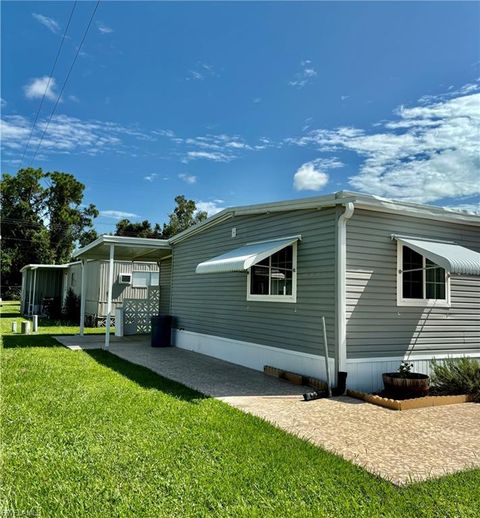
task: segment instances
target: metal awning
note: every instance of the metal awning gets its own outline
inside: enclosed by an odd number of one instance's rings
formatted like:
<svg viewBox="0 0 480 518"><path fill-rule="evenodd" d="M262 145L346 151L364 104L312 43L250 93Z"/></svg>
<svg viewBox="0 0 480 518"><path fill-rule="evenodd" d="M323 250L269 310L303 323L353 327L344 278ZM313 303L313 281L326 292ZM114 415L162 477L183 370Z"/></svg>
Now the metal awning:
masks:
<svg viewBox="0 0 480 518"><path fill-rule="evenodd" d="M150 261L154 262L171 254L171 247L167 240L119 236L103 235L94 241L82 248L75 251L72 255L77 259L85 259L108 260L110 255L110 246L114 244L115 250L115 259L127 261Z"/></svg>
<svg viewBox="0 0 480 518"><path fill-rule="evenodd" d="M407 246L418 253L422 255L447 271L454 274L473 275L480 275L480 253L451 242L442 242L431 240L393 235L392 237L402 244Z"/></svg>
<svg viewBox="0 0 480 518"><path fill-rule="evenodd" d="M247 270L264 259L283 249L301 239L300 235L297 236L285 237L266 241L251 243L211 259L198 264L195 272L199 274L210 273L242 272Z"/></svg>

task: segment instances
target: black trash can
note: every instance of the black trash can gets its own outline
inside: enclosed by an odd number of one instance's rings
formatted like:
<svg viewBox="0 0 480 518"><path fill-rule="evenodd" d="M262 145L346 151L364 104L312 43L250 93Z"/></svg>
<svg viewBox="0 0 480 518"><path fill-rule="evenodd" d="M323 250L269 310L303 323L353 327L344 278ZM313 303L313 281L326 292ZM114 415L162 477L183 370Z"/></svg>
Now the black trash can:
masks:
<svg viewBox="0 0 480 518"><path fill-rule="evenodd" d="M172 317L169 315L159 315L151 318L151 347L167 347L171 346L171 333Z"/></svg>

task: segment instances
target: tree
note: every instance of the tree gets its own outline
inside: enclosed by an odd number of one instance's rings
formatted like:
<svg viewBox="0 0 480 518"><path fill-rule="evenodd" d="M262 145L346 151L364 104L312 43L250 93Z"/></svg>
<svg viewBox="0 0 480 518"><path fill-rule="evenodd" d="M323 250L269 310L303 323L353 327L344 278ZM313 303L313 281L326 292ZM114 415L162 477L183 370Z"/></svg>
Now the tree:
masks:
<svg viewBox="0 0 480 518"><path fill-rule="evenodd" d="M169 222L164 224L162 229L157 222L154 226L147 220L138 223L132 222L128 219L123 219L117 222L116 226L115 235L120 236L168 239L173 236L195 224L205 220L208 216L205 211L198 211L194 200L187 200L184 195L178 195L175 199L176 206L173 212L169 216Z"/></svg>
<svg viewBox="0 0 480 518"><path fill-rule="evenodd" d="M152 228L151 223L147 220L145 220L140 223L136 223L132 222L128 219L122 219L117 222L116 227L115 235L120 236L136 237L151 238L162 238L162 232L159 224L158 223Z"/></svg>
<svg viewBox="0 0 480 518"><path fill-rule="evenodd" d="M52 256L49 245L49 234L44 222L45 206L45 190L39 182L44 176L41 169L26 168L21 170L14 176L7 174L3 175L0 184L0 195L2 226L2 259L1 263L2 281L2 295L21 283L21 276L20 269L25 265L31 263L48 263L52 261Z"/></svg>
<svg viewBox="0 0 480 518"><path fill-rule="evenodd" d="M93 219L97 217L99 213L95 206L91 204L86 207L81 208L85 186L70 174L57 171L45 174L51 181L51 185L46 191L46 207L49 221L50 239L50 246L54 262L59 264L70 260L76 241L86 242L86 237L91 240L97 237L96 233L93 228Z"/></svg>
<svg viewBox="0 0 480 518"><path fill-rule="evenodd" d="M96 234L93 228L93 219L99 214L94 204L82 209L84 186L73 175L61 172L45 173L40 169L26 168L18 171L16 175L4 174L0 183L0 194L2 225L2 294L13 286L18 286L22 283L20 269L25 265L31 263L61 263L70 260L76 241L86 245L86 240L95 238ZM52 183L48 188L42 186L41 181L46 179Z"/></svg>
<svg viewBox="0 0 480 518"><path fill-rule="evenodd" d="M178 195L175 199L176 206L173 212L169 216L169 222L163 225L162 238L167 239L185 230L191 226L207 219L208 215L205 211L198 211L195 202L192 200L187 200L184 195Z"/></svg>

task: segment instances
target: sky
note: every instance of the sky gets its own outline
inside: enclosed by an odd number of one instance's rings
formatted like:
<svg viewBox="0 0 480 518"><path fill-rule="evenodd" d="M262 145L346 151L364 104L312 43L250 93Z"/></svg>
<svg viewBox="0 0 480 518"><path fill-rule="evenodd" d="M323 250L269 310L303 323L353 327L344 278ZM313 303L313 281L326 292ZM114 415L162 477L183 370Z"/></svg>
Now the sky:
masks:
<svg viewBox="0 0 480 518"><path fill-rule="evenodd" d="M163 223L174 206L174 197L182 193L211 215L225 207L306 197L345 190L472 211L480 209L480 3L472 2L100 2L82 46L82 39L96 2L78 2L72 12L74 2L2 2L1 6L1 66L2 172L14 173L21 167L42 167L44 171L69 171L86 185L85 204L94 203L102 213L95 224L99 233L111 232L120 217ZM78 56L65 86L65 78L77 52ZM53 74L51 69L61 44L61 50Z"/></svg>

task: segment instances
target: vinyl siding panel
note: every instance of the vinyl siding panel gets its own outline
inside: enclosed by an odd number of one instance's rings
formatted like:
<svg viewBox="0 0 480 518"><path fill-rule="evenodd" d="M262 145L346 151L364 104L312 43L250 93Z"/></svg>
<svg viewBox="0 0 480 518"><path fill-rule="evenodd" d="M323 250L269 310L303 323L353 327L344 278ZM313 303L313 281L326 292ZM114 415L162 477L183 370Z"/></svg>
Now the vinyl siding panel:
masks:
<svg viewBox="0 0 480 518"><path fill-rule="evenodd" d="M335 346L334 326L335 296L335 209L321 210L304 210L271 214L234 217L174 245L173 251L172 304L171 312L176 319L176 327L184 330L314 354L321 354L323 349L321 327L321 315L326 317L330 350L333 357ZM289 236L302 234L302 240L298 245L297 270L297 303L246 301L247 273L195 274L196 264L251 242ZM231 230L234 226L237 231L237 238L231 238Z"/></svg>
<svg viewBox="0 0 480 518"><path fill-rule="evenodd" d="M454 241L463 246L480 252L480 233L478 227L440 222L430 220L357 209L347 225L347 358L402 357L408 350L413 348L412 358L417 354L459 354L480 352L480 277L468 276L451 276L451 308L442 308L397 306L396 290L397 286L397 242L391 239L391 233Z"/></svg>
<svg viewBox="0 0 480 518"><path fill-rule="evenodd" d="M172 265L172 260L171 258L165 259L160 262L160 266L159 285L160 289L159 300L159 308L160 314L170 314L171 283Z"/></svg>

